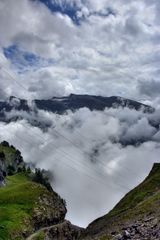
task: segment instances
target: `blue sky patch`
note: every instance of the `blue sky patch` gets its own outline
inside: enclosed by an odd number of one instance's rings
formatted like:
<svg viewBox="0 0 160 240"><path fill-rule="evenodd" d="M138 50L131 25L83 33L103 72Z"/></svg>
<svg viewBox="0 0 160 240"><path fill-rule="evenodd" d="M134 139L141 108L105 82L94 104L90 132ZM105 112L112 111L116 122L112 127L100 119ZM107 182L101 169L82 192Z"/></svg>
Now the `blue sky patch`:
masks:
<svg viewBox="0 0 160 240"><path fill-rule="evenodd" d="M76 25L80 25L82 21L85 21L86 19L86 18L83 14L81 17L77 16L77 12L82 10L81 9L76 3L76 0L75 2L71 1L72 2L67 1L49 0L31 0L34 1L40 2L46 5L50 11L54 13L59 12L59 13L68 15ZM89 13L88 17L92 15L103 17L107 17L111 15L116 16L116 14L112 8L108 6L106 8L101 10L102 11L94 11Z"/></svg>
<svg viewBox="0 0 160 240"><path fill-rule="evenodd" d="M10 60L13 65L17 68L19 72L23 72L29 70L30 68L37 69L41 67L46 67L54 63L53 59L46 59L38 56L32 53L24 51L25 50L18 49L20 48L16 45L12 45L7 48L3 48L3 51L6 58Z"/></svg>
<svg viewBox="0 0 160 240"><path fill-rule="evenodd" d="M31 0L34 1L38 1L44 4L49 8L51 12L60 12L60 13L68 15L72 20L75 24L79 25L80 24L79 19L77 16L77 11L80 10L76 4L72 4L72 5L64 1L63 7L59 2L60 1L52 0Z"/></svg>

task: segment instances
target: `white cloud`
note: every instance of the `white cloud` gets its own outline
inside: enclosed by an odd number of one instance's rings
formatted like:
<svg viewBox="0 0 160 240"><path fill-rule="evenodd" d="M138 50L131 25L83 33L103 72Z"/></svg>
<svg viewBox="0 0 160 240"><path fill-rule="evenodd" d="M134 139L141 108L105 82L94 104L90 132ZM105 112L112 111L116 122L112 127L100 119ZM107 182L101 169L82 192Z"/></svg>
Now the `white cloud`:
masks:
<svg viewBox="0 0 160 240"><path fill-rule="evenodd" d="M75 25L72 20L68 15L60 13L53 13L43 4L36 1L23 0L23 1L18 0L17 4L10 0L4 2L0 1L0 19L1 47L6 47L17 43L21 49L28 51L47 58L53 58L53 63L44 69L35 71L27 69L23 76L17 76L26 88L35 89L34 94L30 92L25 94L30 98L35 96L39 98L46 97L48 91L48 96L53 95L65 94L69 92L107 95L120 95L136 99L153 101L148 95L142 96L137 87L140 82L147 82L154 78L159 83L159 38L160 34L159 27L159 21L157 21L157 17L159 5L158 1L130 1L118 0L112 2L106 0L102 1L56 1L62 8L66 6L75 6L79 14L85 15L85 20L82 20L79 26ZM20 95L20 91L15 91L15 87L10 86L10 92L15 95ZM108 9L112 10L114 14L109 14L105 17L103 14L107 13ZM46 75L51 75L45 80L38 80L43 78L44 71ZM41 82L45 90L44 92L38 89ZM50 89L54 89L52 94Z"/></svg>

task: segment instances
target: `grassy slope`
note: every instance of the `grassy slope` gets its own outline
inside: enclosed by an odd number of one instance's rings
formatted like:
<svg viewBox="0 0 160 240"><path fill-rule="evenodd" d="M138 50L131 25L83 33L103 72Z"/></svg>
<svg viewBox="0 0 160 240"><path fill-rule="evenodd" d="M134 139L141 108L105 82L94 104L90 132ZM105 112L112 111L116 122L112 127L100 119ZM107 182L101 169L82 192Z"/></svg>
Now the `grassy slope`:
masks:
<svg viewBox="0 0 160 240"><path fill-rule="evenodd" d="M44 224L50 223L50 221L61 221L61 218L63 218L66 212L64 201L54 192L49 192L45 186L32 181L31 177L27 176L27 173L21 172L5 178L6 182L6 186L0 188L0 240L19 240L26 239L26 237L33 233L34 229L38 227L42 228ZM16 149L9 147L4 146L0 144L0 152L4 152L5 156L5 163L7 167L9 165L14 166L17 155Z"/></svg>
<svg viewBox="0 0 160 240"><path fill-rule="evenodd" d="M31 221L32 211L36 201L40 195L45 194L43 193L49 192L44 187L36 183L32 182L22 173L7 177L7 186L4 187L0 189L0 240L5 239L3 240L12 239L18 240L23 238L17 236L19 235L26 230L27 232L31 232L32 230L32 226Z"/></svg>
<svg viewBox="0 0 160 240"><path fill-rule="evenodd" d="M148 215L152 215L160 217L160 211L159 207L160 197L160 164L156 163L151 172L147 178L141 184L126 195L108 214L96 220L88 226L87 233L87 237L82 239L90 239L88 236L93 236L97 235L102 236L97 239L112 239L110 233L113 231L118 231L127 224L143 218ZM90 238L93 239L93 237Z"/></svg>

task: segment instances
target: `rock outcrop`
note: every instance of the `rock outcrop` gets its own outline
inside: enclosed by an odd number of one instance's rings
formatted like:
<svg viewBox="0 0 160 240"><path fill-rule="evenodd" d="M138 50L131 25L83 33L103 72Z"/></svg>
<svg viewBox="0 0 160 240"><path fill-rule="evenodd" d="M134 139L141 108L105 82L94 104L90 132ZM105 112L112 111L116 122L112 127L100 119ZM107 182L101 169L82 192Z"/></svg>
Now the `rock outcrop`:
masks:
<svg viewBox="0 0 160 240"><path fill-rule="evenodd" d="M67 210L63 201L56 193L47 195L49 194L46 192L38 198L33 209L33 215L32 220L33 218L34 226L36 231L41 227L45 227L60 223L64 221Z"/></svg>
<svg viewBox="0 0 160 240"><path fill-rule="evenodd" d="M113 240L125 240L130 239L134 240L141 239L152 240L156 240L160 239L160 219L159 219L155 217L149 217L149 216L135 222L134 224L131 224L122 229L122 232L118 234L113 233Z"/></svg>
<svg viewBox="0 0 160 240"><path fill-rule="evenodd" d="M5 185L5 178L6 174L5 163L5 156L3 152L0 152L0 187Z"/></svg>
<svg viewBox="0 0 160 240"><path fill-rule="evenodd" d="M25 166L25 164L21 155L21 152L17 150L12 146L10 146L8 142L4 141L1 143L0 144L0 186L4 186L5 184L5 178L6 176L17 172Z"/></svg>
<svg viewBox="0 0 160 240"><path fill-rule="evenodd" d="M43 228L30 236L26 239L29 240L43 239L52 240L77 240L80 236L80 235L83 230L83 229L80 228L71 224L70 222L65 220L61 223L55 224L57 225L51 225L53 226Z"/></svg>

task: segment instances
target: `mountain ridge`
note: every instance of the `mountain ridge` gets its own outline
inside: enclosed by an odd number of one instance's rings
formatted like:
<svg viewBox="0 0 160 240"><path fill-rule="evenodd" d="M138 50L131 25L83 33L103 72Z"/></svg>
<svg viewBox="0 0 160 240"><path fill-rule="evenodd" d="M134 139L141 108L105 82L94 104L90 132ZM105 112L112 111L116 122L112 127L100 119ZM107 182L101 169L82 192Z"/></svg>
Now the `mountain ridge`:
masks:
<svg viewBox="0 0 160 240"><path fill-rule="evenodd" d="M105 109L106 107L109 108L113 107L114 108L122 107L122 108L126 107L137 110L142 110L145 112L153 112L154 108L150 106L144 104L130 99L124 98L117 96L106 97L93 95L82 95L70 94L69 96L59 97L53 97L49 99L36 99L31 101L31 104L35 106L36 108L40 110L44 110L56 113L61 114L68 110L74 111L79 109L85 107L91 110L91 111L95 110L99 110L101 111ZM27 100L18 98L11 96L5 101L0 101L0 110L1 116L4 111L9 112L14 109L20 111L20 110L28 112L32 110L33 110Z"/></svg>

